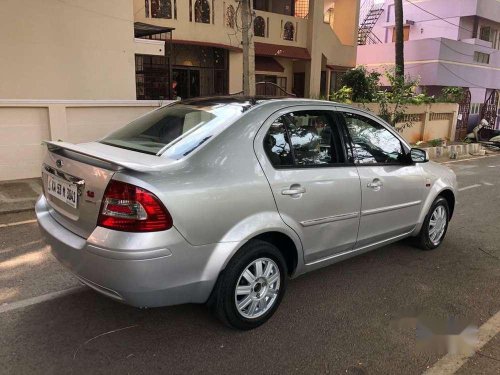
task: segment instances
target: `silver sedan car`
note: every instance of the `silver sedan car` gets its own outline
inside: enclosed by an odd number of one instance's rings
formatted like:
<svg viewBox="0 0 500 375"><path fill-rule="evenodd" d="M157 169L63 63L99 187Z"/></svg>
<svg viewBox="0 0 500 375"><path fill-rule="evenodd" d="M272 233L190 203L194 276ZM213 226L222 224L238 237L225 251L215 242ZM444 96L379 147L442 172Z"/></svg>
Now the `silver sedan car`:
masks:
<svg viewBox="0 0 500 375"><path fill-rule="evenodd" d="M455 205L456 177L450 169L429 161L425 151L414 149L390 126L373 114L341 104L303 99L281 99L234 97L197 99L179 102L152 111L99 141L80 144L46 142L48 150L42 169L44 191L36 206L38 221L55 257L83 283L109 297L137 307L151 307L190 303L207 303L226 324L241 329L252 329L262 324L274 314L284 295L288 279L412 236L423 250L433 250L443 242Z"/></svg>

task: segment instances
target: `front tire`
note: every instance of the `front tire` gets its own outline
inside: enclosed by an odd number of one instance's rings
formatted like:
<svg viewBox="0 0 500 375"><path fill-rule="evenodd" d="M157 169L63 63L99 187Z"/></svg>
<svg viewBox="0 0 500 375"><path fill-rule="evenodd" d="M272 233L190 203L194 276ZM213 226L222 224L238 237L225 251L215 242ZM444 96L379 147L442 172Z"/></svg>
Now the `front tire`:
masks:
<svg viewBox="0 0 500 375"><path fill-rule="evenodd" d="M287 284L287 266L282 254L275 246L267 242L258 240L253 240L241 248L231 260L219 277L214 292L214 301L213 306L217 317L228 326L243 330L248 330L256 328L264 323L274 314L282 300Z"/></svg>
<svg viewBox="0 0 500 375"><path fill-rule="evenodd" d="M442 197L438 197L433 203L425 219L420 233L418 239L418 244L421 249L426 251L438 248L442 243L445 237L448 227L450 216L450 212L448 203L446 199Z"/></svg>

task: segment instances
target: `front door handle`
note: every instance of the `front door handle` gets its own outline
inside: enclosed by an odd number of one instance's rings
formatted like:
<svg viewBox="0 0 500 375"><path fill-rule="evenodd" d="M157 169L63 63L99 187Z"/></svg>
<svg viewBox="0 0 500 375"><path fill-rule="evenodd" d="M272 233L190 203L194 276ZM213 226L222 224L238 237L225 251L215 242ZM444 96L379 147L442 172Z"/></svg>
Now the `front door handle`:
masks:
<svg viewBox="0 0 500 375"><path fill-rule="evenodd" d="M367 187L375 190L380 190L383 186L383 185L382 181L376 179L369 183L368 182Z"/></svg>
<svg viewBox="0 0 500 375"><path fill-rule="evenodd" d="M300 195L305 193L306 191L307 190L299 185L291 185L290 188L282 190L282 195L286 195L294 197L295 196L300 196Z"/></svg>

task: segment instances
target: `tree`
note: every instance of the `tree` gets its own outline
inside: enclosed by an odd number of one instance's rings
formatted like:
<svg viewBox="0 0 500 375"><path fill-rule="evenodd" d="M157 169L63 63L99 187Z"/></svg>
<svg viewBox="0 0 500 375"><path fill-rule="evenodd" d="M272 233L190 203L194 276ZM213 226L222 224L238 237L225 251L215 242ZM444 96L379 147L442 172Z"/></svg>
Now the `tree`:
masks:
<svg viewBox="0 0 500 375"><path fill-rule="evenodd" d="M255 59L253 43L253 33L251 9L251 5L250 0L241 0L242 41L243 55L243 89L244 95L251 96L255 95Z"/></svg>
<svg viewBox="0 0 500 375"><path fill-rule="evenodd" d="M377 72L368 72L363 65L346 72L341 81L342 85L351 88L351 100L354 102L371 102L374 98L375 93L378 91L379 81L381 74Z"/></svg>
<svg viewBox="0 0 500 375"><path fill-rule="evenodd" d="M395 0L394 4L395 14L395 58L396 56L395 67L396 67L395 72L397 77L404 77L404 35L403 20L404 16L403 11L403 0Z"/></svg>

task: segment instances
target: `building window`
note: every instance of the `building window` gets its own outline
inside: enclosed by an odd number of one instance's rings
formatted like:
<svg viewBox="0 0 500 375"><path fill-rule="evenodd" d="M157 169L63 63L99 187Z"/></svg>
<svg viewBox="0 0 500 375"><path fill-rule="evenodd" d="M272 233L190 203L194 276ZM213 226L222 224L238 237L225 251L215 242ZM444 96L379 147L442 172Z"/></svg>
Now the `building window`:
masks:
<svg viewBox="0 0 500 375"><path fill-rule="evenodd" d="M163 56L135 55L136 65L136 96L138 100L157 100L168 99L170 98L169 75L169 67L168 60Z"/></svg>
<svg viewBox="0 0 500 375"><path fill-rule="evenodd" d="M223 49L193 45L173 44L172 59L172 75L176 85L174 96L182 99L202 96L223 95L228 95L228 51Z"/></svg>
<svg viewBox="0 0 500 375"><path fill-rule="evenodd" d="M407 41L409 40L410 30L410 25L405 25L403 28L403 41ZM392 42L396 42L396 29L397 28L393 27L393 31Z"/></svg>
<svg viewBox="0 0 500 375"><path fill-rule="evenodd" d="M194 14L195 22L200 23L204 23L208 24L211 22L210 19L210 6L208 0L196 0L194 6Z"/></svg>
<svg viewBox="0 0 500 375"><path fill-rule="evenodd" d="M492 43L492 48L497 49L497 50L500 49L500 34L499 30L493 30L491 39Z"/></svg>
<svg viewBox="0 0 500 375"><path fill-rule="evenodd" d="M266 23L263 17L259 16L257 16L254 21L254 35L260 37L265 37L266 35Z"/></svg>
<svg viewBox="0 0 500 375"><path fill-rule="evenodd" d="M480 113L480 110L483 103L472 103L470 107L470 114L472 115L476 115Z"/></svg>
<svg viewBox="0 0 500 375"><path fill-rule="evenodd" d="M151 0L151 14L152 18L157 18L172 19L172 1L170 0Z"/></svg>
<svg viewBox="0 0 500 375"><path fill-rule="evenodd" d="M477 62L485 64L489 64L490 60L490 54L488 54L476 51L474 53L474 61Z"/></svg>
<svg viewBox="0 0 500 375"><path fill-rule="evenodd" d="M334 22L334 6L331 7L325 11L324 16L324 23L328 24L332 26Z"/></svg>
<svg viewBox="0 0 500 375"><path fill-rule="evenodd" d="M253 9L255 10L266 11L270 11L270 5L268 1L266 0L253 0Z"/></svg>
<svg viewBox="0 0 500 375"><path fill-rule="evenodd" d="M283 39L286 40L293 41L294 39L295 34L295 30L294 26L292 22L288 21L289 22L286 22L284 26Z"/></svg>
<svg viewBox="0 0 500 375"><path fill-rule="evenodd" d="M303 18L307 18L309 13L309 0L295 0L295 17Z"/></svg>
<svg viewBox="0 0 500 375"><path fill-rule="evenodd" d="M231 5L230 5L226 8L225 21L226 27L234 29L235 27L235 10L233 6Z"/></svg>
<svg viewBox="0 0 500 375"><path fill-rule="evenodd" d="M145 0L145 17L148 18L150 17L150 13L149 0Z"/></svg>
<svg viewBox="0 0 500 375"><path fill-rule="evenodd" d="M479 37L481 40L488 41L488 42L492 40L490 39L491 33L491 27L487 27L483 26L480 29L480 33Z"/></svg>

